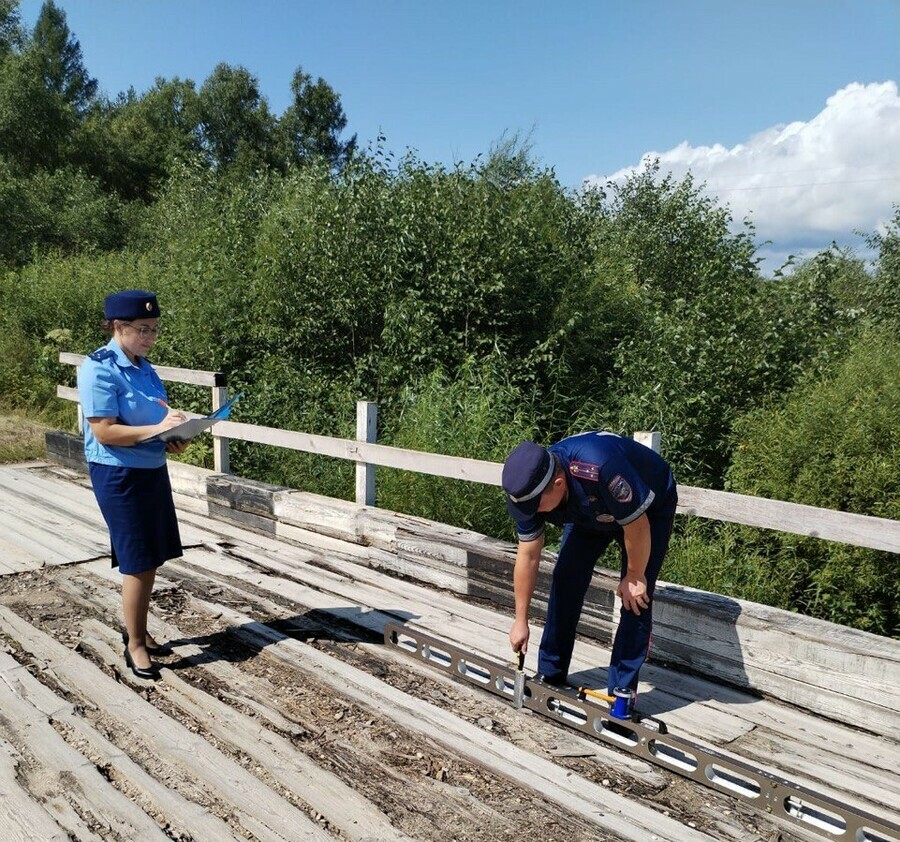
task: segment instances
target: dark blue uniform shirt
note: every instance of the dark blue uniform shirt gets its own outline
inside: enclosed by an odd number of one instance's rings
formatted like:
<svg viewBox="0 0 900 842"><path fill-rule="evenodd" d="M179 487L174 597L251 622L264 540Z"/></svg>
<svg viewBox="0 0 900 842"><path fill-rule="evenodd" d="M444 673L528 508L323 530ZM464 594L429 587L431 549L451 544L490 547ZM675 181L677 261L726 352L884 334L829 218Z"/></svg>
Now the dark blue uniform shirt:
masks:
<svg viewBox="0 0 900 842"><path fill-rule="evenodd" d="M520 541L532 541L542 536L547 522L560 526L571 523L581 528L601 532L616 531L646 513L651 514L668 506L676 488L669 465L655 451L631 439L604 432L590 432L569 437L547 448L558 460L565 471L569 491L567 500L551 512L539 512L525 519L511 508Z"/></svg>

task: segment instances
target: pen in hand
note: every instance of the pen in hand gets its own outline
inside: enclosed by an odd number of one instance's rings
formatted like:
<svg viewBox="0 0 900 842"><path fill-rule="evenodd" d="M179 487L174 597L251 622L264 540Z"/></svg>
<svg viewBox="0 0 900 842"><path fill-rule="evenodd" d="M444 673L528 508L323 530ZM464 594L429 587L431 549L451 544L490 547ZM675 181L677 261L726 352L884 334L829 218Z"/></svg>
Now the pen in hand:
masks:
<svg viewBox="0 0 900 842"><path fill-rule="evenodd" d="M165 408L166 408L170 416L178 419L182 422L187 420L187 416L186 416L181 412L172 410L168 403L162 398L156 398L157 402Z"/></svg>

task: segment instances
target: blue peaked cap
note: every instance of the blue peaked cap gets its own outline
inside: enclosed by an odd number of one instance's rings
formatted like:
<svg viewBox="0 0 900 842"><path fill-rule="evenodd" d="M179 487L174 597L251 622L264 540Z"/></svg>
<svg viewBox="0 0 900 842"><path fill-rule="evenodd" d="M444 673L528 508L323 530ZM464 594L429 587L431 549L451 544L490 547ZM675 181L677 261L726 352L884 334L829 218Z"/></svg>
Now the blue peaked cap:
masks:
<svg viewBox="0 0 900 842"><path fill-rule="evenodd" d="M507 509L514 518L517 514L528 518L537 512L541 495L553 478L556 464L555 459L548 450L531 441L522 441L508 456L504 464L502 475L502 486L507 495Z"/></svg>
<svg viewBox="0 0 900 842"><path fill-rule="evenodd" d="M126 290L121 292L112 294L106 297L104 303L104 313L106 319L112 319L131 320L143 318L159 318L160 310L156 294L142 290Z"/></svg>

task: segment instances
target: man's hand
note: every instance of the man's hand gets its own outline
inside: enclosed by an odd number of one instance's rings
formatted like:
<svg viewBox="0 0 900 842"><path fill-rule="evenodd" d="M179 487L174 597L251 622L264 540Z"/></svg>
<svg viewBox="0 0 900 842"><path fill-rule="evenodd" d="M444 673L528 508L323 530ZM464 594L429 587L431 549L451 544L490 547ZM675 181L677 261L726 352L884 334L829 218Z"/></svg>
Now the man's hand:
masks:
<svg viewBox="0 0 900 842"><path fill-rule="evenodd" d="M189 440L180 440L176 441L171 441L166 443L166 450L168 453L179 454L183 452L187 447L189 443Z"/></svg>
<svg viewBox="0 0 900 842"><path fill-rule="evenodd" d="M646 578L642 575L638 576L628 575L621 580L617 590L617 594L621 600L625 609L631 611L636 615L640 615L641 611L649 606L650 598L647 592Z"/></svg>
<svg viewBox="0 0 900 842"><path fill-rule="evenodd" d="M530 629L527 622L521 622L517 620L513 625L509 634L509 638L511 646L514 652L527 652L527 647L530 634Z"/></svg>

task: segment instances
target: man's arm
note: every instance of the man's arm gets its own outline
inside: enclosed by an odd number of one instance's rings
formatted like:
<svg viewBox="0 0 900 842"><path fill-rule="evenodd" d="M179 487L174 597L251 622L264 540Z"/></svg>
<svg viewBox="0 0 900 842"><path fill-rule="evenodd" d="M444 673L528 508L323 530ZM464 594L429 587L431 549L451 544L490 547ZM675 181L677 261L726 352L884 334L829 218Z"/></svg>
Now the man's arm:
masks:
<svg viewBox="0 0 900 842"><path fill-rule="evenodd" d="M525 542L519 541L514 572L515 621L509 635L510 642L514 652L526 651L530 632L528 624L528 614L538 574L540 555L544 545L544 537L542 533L537 539Z"/></svg>
<svg viewBox="0 0 900 842"><path fill-rule="evenodd" d="M623 526L624 539L627 561L627 573L618 586L617 593L626 609L637 615L650 604L645 574L650 555L651 545L651 535L649 521L645 513L635 520Z"/></svg>

